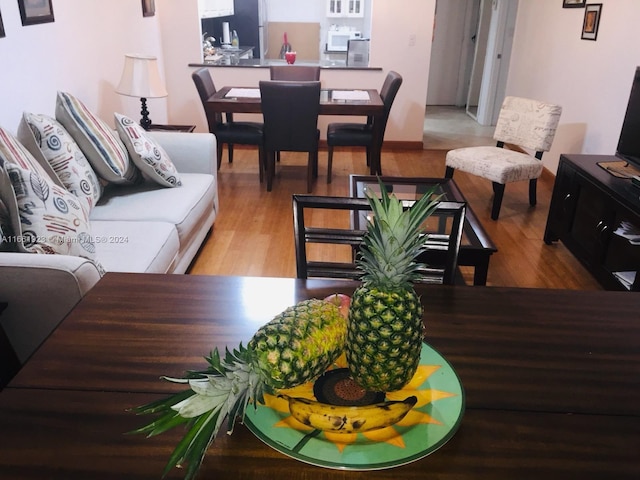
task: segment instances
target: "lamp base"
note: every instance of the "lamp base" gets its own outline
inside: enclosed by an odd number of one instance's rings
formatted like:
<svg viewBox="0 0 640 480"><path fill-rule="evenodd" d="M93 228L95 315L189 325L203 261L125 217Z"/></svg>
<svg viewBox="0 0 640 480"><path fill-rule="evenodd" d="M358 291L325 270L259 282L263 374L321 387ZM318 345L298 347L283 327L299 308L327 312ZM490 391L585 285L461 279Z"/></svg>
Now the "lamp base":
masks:
<svg viewBox="0 0 640 480"><path fill-rule="evenodd" d="M146 130L148 130L152 123L151 119L148 117L149 111L148 111L146 103L147 99L143 97L141 99L141 112L142 117L140 121L140 125Z"/></svg>

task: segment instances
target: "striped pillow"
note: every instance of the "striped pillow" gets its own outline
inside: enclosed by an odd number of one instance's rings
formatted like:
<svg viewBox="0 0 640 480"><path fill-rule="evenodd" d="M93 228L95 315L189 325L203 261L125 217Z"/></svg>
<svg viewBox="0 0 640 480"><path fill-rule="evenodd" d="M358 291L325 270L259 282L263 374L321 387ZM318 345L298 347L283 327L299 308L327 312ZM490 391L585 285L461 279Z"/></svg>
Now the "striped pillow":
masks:
<svg viewBox="0 0 640 480"><path fill-rule="evenodd" d="M139 172L129 158L126 148L117 135L108 125L96 116L79 100L68 93L58 92L57 97L55 114L56 118L63 126L76 142L98 175L108 182L117 183L133 183L140 178Z"/></svg>

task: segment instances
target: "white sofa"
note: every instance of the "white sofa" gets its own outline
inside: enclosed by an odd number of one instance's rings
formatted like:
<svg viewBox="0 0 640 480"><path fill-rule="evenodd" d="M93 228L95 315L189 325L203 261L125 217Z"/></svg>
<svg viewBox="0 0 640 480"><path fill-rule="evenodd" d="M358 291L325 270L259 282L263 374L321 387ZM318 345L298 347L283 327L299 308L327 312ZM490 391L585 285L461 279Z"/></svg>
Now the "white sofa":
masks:
<svg viewBox="0 0 640 480"><path fill-rule="evenodd" d="M151 134L169 155L180 174L182 186L174 188L164 188L149 180L137 185L108 185L90 215L90 224L96 247L96 258L107 272L162 273L185 273L212 227L218 211L216 140L213 135L205 133L153 132ZM8 252L0 252L0 302L7 302L7 307L0 317L0 322L20 362L24 363L67 314L102 276L94 261L74 256Z"/></svg>

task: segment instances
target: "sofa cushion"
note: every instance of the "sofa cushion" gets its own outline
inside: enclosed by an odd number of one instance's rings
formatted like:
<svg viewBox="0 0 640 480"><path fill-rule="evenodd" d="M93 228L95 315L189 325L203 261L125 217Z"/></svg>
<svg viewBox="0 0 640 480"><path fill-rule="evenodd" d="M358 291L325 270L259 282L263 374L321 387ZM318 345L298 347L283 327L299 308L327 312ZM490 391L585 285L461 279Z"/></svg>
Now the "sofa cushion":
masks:
<svg viewBox="0 0 640 480"><path fill-rule="evenodd" d="M149 181L135 185L108 185L96 207L92 211L90 215L91 220L155 221L171 223L176 226L182 248L190 243L190 236L196 233L198 227L211 213L214 208L215 188L215 180L212 175L204 174L192 174L186 173L181 175L183 185L179 188L161 188L156 184Z"/></svg>
<svg viewBox="0 0 640 480"><path fill-rule="evenodd" d="M58 121L45 115L25 112L18 128L18 138L21 142L41 164L50 166L64 187L76 196L86 198L88 206L92 208L100 197L102 190L102 186L96 174L75 141Z"/></svg>
<svg viewBox="0 0 640 480"><path fill-rule="evenodd" d="M163 186L169 187L180 186L181 182L179 175L173 163L166 152L154 139L147 135L144 129L134 121L123 115L116 113L114 115L117 132L125 145L134 164L150 179Z"/></svg>
<svg viewBox="0 0 640 480"><path fill-rule="evenodd" d="M96 247L97 255L104 269L108 272L158 273L170 273L179 253L179 240L175 226L167 222L129 221L104 221L92 220L91 225Z"/></svg>
<svg viewBox="0 0 640 480"><path fill-rule="evenodd" d="M96 116L79 100L68 93L58 92L55 113L56 119L60 122L73 138L87 158L98 175L108 182L117 183L134 183L139 177L139 172L135 166L130 160L126 148L117 135L109 126Z"/></svg>
<svg viewBox="0 0 640 480"><path fill-rule="evenodd" d="M35 172L7 162L0 171L0 197L9 210L18 251L28 253L63 254L95 259L95 246L91 232L88 215L82 201L62 187L55 184L49 179Z"/></svg>
<svg viewBox="0 0 640 480"><path fill-rule="evenodd" d="M48 177L61 186L63 186L53 170L50 166L40 164L33 156L19 141L15 136L0 126L0 164L7 163L15 164L24 169L28 169L37 172L42 176Z"/></svg>

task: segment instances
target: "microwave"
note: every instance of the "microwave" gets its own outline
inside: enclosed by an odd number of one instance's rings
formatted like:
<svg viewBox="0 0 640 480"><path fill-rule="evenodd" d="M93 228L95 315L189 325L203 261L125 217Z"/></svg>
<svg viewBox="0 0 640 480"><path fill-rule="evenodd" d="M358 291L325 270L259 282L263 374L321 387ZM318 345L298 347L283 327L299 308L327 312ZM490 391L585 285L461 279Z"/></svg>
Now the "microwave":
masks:
<svg viewBox="0 0 640 480"><path fill-rule="evenodd" d="M327 44L326 48L327 52L347 52L348 48L348 44L349 40L362 38L361 32L349 30L338 29L338 30L328 30Z"/></svg>

